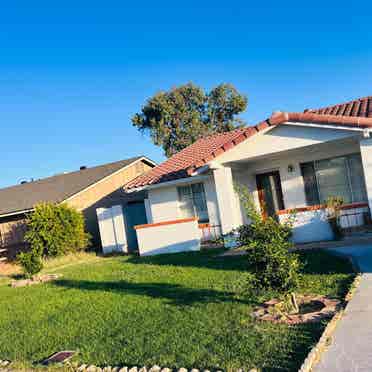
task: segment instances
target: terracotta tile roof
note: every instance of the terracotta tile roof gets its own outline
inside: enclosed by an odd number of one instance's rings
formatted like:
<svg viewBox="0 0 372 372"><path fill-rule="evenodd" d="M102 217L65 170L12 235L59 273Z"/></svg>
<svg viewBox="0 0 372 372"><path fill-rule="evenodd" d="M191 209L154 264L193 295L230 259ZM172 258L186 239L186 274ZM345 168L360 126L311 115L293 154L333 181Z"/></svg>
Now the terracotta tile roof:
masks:
<svg viewBox="0 0 372 372"><path fill-rule="evenodd" d="M252 127L247 127L224 133L214 135L200 139L193 144L176 154L161 164L152 169L147 173L138 177L127 184L124 188L128 190L148 185L160 183L190 176L194 171L231 148L269 126L279 125L288 122L312 123L324 125L338 125L362 128L372 128L372 97L366 97L350 102L317 110L306 110L302 113L292 112L276 112L268 119Z"/></svg>
<svg viewBox="0 0 372 372"><path fill-rule="evenodd" d="M246 127L237 129L230 132L221 133L202 138L194 143L171 157L164 162L152 169L147 173L136 178L125 186L127 190L140 187L147 185L160 183L190 176L194 171L207 163L216 157L221 154L270 125L269 120L266 120L253 127Z"/></svg>
<svg viewBox="0 0 372 372"><path fill-rule="evenodd" d="M325 114L312 113L307 111L303 113L289 112L280 112L271 117L270 120L271 125L277 125L282 124L286 122L290 122L311 123L329 125L337 125L361 128L372 128L372 118L367 117L351 116L344 116Z"/></svg>
<svg viewBox="0 0 372 372"><path fill-rule="evenodd" d="M308 112L320 114L343 116L354 117L359 117L372 118L372 96L370 96L361 98L348 102L330 106L318 109L309 109L305 110L305 113Z"/></svg>

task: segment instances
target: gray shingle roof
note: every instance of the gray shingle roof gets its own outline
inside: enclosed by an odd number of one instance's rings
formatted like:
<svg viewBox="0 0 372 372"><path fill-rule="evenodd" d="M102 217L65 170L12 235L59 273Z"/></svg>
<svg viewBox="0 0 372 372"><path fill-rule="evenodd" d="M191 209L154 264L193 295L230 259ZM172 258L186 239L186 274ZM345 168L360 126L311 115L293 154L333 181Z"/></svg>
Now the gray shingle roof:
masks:
<svg viewBox="0 0 372 372"><path fill-rule="evenodd" d="M32 209L34 205L40 202L61 202L126 166L144 157L140 156L132 158L102 165L88 168L81 170L57 175L18 185L0 189L0 216L3 215Z"/></svg>

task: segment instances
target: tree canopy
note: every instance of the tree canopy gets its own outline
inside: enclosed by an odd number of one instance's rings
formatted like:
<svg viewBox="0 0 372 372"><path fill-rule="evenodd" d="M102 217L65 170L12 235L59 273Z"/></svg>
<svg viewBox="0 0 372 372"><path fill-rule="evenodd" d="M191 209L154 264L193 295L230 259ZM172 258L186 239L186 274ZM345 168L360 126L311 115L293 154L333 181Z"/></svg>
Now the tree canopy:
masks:
<svg viewBox="0 0 372 372"><path fill-rule="evenodd" d="M188 83L172 89L166 92L159 92L149 99L142 108L140 112L135 114L132 118L133 125L143 132L149 133L154 144L161 146L167 156L171 156L206 135L233 130L243 122L236 116L247 108L247 97L239 93L232 84L221 84L207 92L192 83Z"/></svg>

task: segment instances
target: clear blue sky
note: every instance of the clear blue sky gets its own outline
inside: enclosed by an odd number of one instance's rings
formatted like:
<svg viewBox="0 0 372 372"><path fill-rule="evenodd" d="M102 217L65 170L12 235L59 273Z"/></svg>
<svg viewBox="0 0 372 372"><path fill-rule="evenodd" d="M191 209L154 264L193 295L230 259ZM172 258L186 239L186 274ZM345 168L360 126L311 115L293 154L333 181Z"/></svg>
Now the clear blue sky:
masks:
<svg viewBox="0 0 372 372"><path fill-rule="evenodd" d="M31 177L38 178L64 171L75 170L81 165L93 165L143 154L157 161L163 160L162 150L154 146L131 125L130 118L152 94L179 84L192 81L208 89L222 82L230 82L249 97L248 111L242 116L250 125L266 118L275 110L302 110L306 108L322 106L372 94L372 4L366 1L233 1L72 1L14 1L2 3L0 17L0 123L1 127L0 186L6 186Z"/></svg>

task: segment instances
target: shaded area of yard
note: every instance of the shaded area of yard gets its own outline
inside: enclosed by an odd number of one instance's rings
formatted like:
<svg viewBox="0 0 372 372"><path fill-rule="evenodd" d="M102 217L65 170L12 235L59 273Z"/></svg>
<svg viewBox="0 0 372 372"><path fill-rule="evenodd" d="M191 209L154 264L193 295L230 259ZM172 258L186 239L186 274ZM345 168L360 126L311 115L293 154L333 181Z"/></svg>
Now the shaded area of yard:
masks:
<svg viewBox="0 0 372 372"><path fill-rule="evenodd" d="M325 324L294 326L255 323L249 314L257 302L276 294L262 293L257 298L246 294L245 285L250 275L245 257L215 258L216 252L210 252L179 254L146 258L128 257L102 258L57 269L64 277L57 282L32 287L14 289L4 286L0 286L0 358L29 362L39 360L58 350L67 349L79 350L78 359L89 363L113 365L156 364L173 367L223 368L244 367L249 368L256 366L268 371L295 371L318 338ZM339 297L345 294L353 278L349 262L322 252L308 252L301 254L305 274L301 283L301 292L326 294Z"/></svg>

